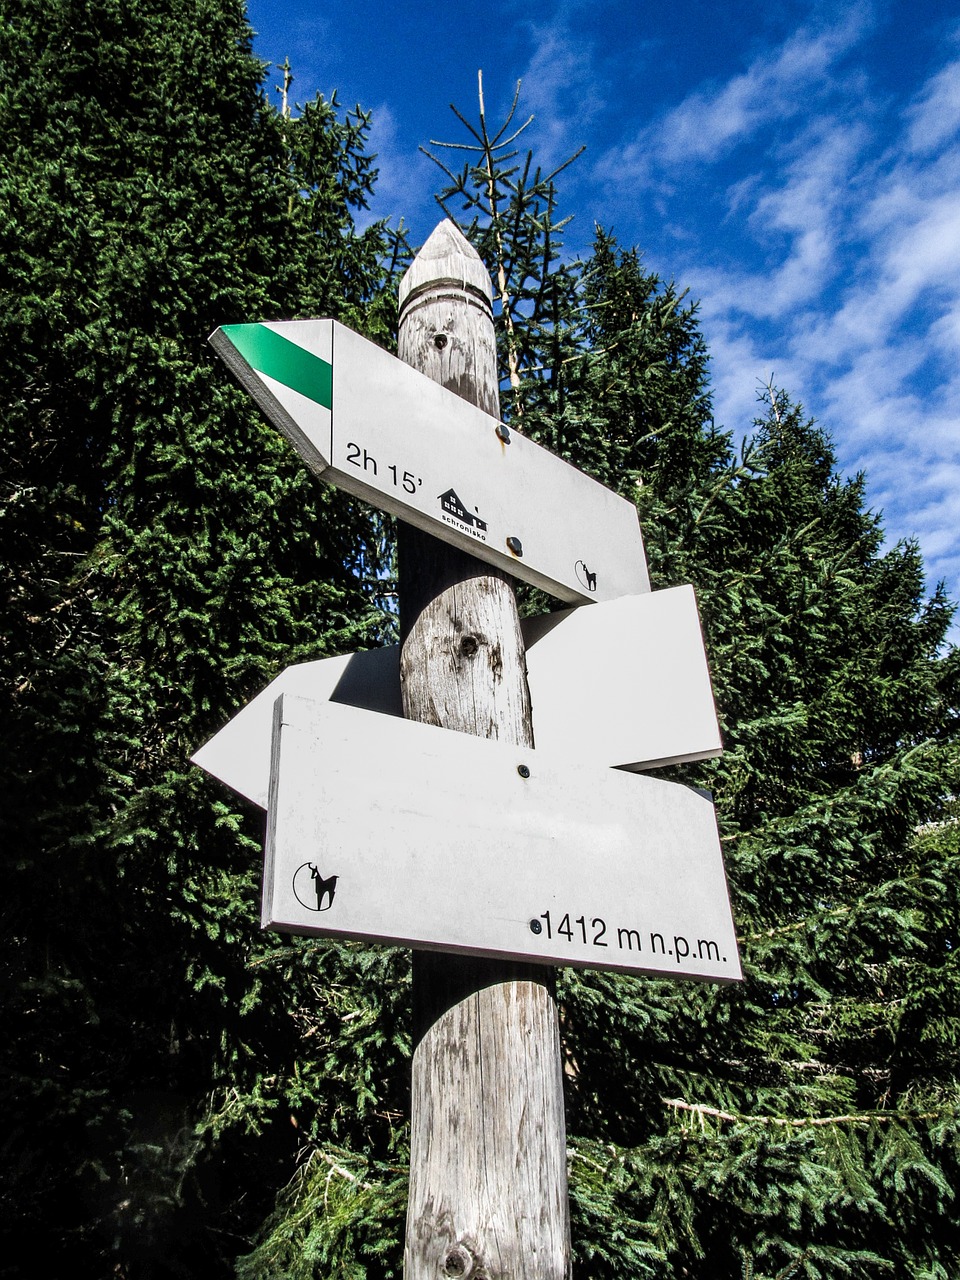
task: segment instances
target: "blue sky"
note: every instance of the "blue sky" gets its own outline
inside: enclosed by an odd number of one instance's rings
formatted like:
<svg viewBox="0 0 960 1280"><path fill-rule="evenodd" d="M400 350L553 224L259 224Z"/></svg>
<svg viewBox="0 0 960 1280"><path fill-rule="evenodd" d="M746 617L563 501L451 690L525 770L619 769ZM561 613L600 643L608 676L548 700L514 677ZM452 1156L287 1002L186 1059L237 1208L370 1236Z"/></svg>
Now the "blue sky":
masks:
<svg viewBox="0 0 960 1280"><path fill-rule="evenodd" d="M560 161L585 142L587 151L560 179L561 212L576 215L566 239L569 250L586 250L597 222L644 251L647 265L697 297L711 357L715 418L739 436L755 416L757 386L772 377L832 433L843 472L867 471L869 504L882 512L889 541L915 535L923 550L931 585L941 577L960 601L960 6L926 0L865 0L844 5L797 0L740 0L737 4L676 0L671 6L550 0L497 0L484 6L407 4L319 5L301 0L252 0L249 11L258 57L293 64L295 100L337 90L341 105L372 109L380 178L374 214L404 219L415 243L423 242L441 215L431 200L441 174L417 148L431 139L458 141L464 135L448 104L475 118L478 69L482 69L488 120L499 121L521 79L520 117L536 116L525 136L544 166Z"/></svg>

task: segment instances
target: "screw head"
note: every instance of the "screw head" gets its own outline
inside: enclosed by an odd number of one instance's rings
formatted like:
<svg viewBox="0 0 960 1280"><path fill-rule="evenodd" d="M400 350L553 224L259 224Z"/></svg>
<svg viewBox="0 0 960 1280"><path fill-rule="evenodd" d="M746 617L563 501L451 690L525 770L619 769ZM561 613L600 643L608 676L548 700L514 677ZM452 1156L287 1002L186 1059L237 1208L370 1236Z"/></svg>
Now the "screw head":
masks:
<svg viewBox="0 0 960 1280"><path fill-rule="evenodd" d="M539 919L533 919L529 920L529 927L531 932L536 935L539 935L542 931L543 926Z"/></svg>
<svg viewBox="0 0 960 1280"><path fill-rule="evenodd" d="M520 777L524 779L528 779L531 776L529 767L524 764L517 765L517 771Z"/></svg>
<svg viewBox="0 0 960 1280"><path fill-rule="evenodd" d="M518 557L522 557L523 553L522 544L520 539L514 536L511 536L506 539L506 545L511 552Z"/></svg>
<svg viewBox="0 0 960 1280"><path fill-rule="evenodd" d="M504 443L509 443L511 438L509 429L505 424L499 423L495 430L497 437Z"/></svg>

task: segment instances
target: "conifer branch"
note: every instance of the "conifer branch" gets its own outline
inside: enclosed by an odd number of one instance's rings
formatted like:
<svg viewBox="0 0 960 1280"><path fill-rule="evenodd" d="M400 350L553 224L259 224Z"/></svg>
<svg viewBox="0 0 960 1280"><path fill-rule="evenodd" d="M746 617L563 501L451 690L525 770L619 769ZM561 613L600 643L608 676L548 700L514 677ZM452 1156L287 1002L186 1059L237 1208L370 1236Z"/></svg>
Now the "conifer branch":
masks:
<svg viewBox="0 0 960 1280"><path fill-rule="evenodd" d="M939 1112L910 1113L906 1112L883 1112L816 1117L793 1118L743 1115L726 1111L703 1104L689 1103L683 1100L661 1097L661 1102L672 1109L691 1113L703 1118L708 1117L728 1122L790 1128L825 1127L836 1125L882 1123L897 1121L909 1122L935 1120L941 1116Z"/></svg>
<svg viewBox="0 0 960 1280"><path fill-rule="evenodd" d="M330 1168L330 1172L327 1176L327 1184L334 1175L345 1179L364 1190L370 1191L374 1190L374 1185L362 1180L338 1163L327 1153L319 1149L315 1149L313 1154L320 1157Z"/></svg>

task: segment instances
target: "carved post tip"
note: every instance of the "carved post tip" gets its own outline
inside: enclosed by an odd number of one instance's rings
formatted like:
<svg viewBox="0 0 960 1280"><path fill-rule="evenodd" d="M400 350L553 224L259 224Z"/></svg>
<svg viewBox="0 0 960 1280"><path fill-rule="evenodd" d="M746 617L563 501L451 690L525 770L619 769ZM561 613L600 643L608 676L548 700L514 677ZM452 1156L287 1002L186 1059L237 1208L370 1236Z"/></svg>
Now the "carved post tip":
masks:
<svg viewBox="0 0 960 1280"><path fill-rule="evenodd" d="M461 254L467 257L479 260L479 254L452 220L448 218L439 222L417 254L418 258L432 259Z"/></svg>
<svg viewBox="0 0 960 1280"><path fill-rule="evenodd" d="M455 224L448 218L438 224L418 253L399 284L399 302L401 313L412 300L426 292L441 288L457 290L482 303L492 310L492 286L488 272L480 256Z"/></svg>

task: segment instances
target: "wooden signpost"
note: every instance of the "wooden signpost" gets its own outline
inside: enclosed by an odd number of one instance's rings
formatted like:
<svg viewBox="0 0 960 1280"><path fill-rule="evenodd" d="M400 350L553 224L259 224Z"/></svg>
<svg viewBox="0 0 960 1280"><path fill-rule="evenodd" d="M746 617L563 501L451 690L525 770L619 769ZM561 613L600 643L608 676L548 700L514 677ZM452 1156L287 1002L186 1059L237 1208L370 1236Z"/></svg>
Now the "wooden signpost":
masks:
<svg viewBox="0 0 960 1280"><path fill-rule="evenodd" d="M439 1276L492 1280L508 1276L536 1280L567 1280L570 1270L566 1140L559 1033L551 970L507 961L414 951L414 1053L412 1066L410 1176L404 1280L435 1280ZM411 526L400 526L401 689L407 718L523 747L533 746L531 709L516 602L510 578ZM432 234L400 285L399 356L495 418L500 417L490 278L480 258L451 222L443 222Z"/></svg>
<svg viewBox="0 0 960 1280"><path fill-rule="evenodd" d="M414 1046L411 1099L411 1167L405 1259L405 1280L569 1280L570 1254L561 1058L551 965L572 964L728 982L741 973L711 801L682 785L626 772L717 755L720 739L692 588L651 592L633 505L500 423L491 287L483 262L451 222L437 227L400 284L399 361L330 320L225 326L210 341L314 472L399 517L400 646L290 667L194 756L196 762L268 810L263 923L289 931L408 943L414 947ZM519 622L510 574L588 607Z"/></svg>

